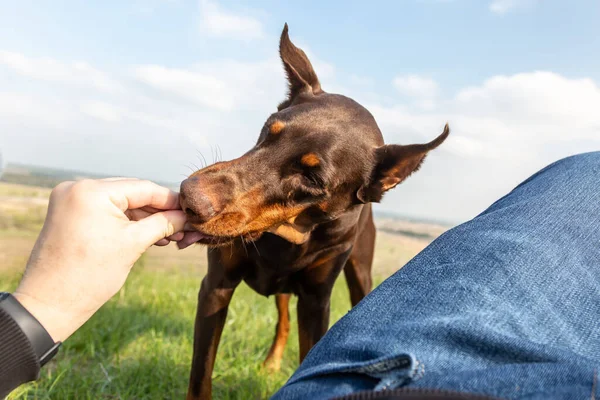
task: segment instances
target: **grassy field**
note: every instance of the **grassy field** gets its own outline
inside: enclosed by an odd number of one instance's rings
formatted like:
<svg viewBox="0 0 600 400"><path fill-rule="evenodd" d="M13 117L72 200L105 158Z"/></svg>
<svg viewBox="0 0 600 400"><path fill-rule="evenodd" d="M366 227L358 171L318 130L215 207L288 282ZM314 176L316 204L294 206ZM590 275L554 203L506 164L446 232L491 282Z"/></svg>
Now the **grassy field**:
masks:
<svg viewBox="0 0 600 400"><path fill-rule="evenodd" d="M165 248L152 248L136 264L124 288L79 331L65 343L58 356L45 367L40 380L17 389L8 399L175 399L184 397L189 373L193 335L193 322L198 288L206 267L205 250L198 245L182 251L170 246ZM218 353L213 379L214 399L266 399L286 381L297 366L298 349L295 316L295 299L291 303L292 324L290 337L280 372L274 373L263 370L261 364L271 343L276 321L276 312L273 298L267 299L256 294L245 285L241 285L234 295ZM43 221L49 190L9 183L0 183L0 290L10 290L15 287ZM424 247L439 230L429 227L424 232L414 231L415 225L400 223L393 229L387 220L388 231L409 232L405 235L379 232L375 264L375 281L380 282L398 269ZM342 276L336 284L332 300L332 324L350 309L348 292Z"/></svg>

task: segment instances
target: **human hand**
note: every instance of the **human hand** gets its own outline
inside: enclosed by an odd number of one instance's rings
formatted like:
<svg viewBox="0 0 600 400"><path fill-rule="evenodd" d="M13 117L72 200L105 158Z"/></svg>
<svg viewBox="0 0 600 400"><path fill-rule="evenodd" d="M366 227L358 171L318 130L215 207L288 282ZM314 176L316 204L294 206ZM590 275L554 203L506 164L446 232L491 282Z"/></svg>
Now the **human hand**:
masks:
<svg viewBox="0 0 600 400"><path fill-rule="evenodd" d="M45 223L33 249L23 278L14 294L18 301L39 320L55 341L64 341L84 323L122 287L134 263L152 244L165 245L171 240L184 240L185 215L179 208L178 194L151 182L124 178L112 178L103 180L88 180L61 183L52 191Z"/></svg>

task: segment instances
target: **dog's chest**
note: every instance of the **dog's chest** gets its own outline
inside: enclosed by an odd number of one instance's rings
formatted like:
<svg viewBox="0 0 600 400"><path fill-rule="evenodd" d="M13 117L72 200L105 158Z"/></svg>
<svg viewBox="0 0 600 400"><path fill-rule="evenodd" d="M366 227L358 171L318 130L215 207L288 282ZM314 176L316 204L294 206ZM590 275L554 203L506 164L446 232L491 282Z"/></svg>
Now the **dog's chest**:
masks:
<svg viewBox="0 0 600 400"><path fill-rule="evenodd" d="M267 296L278 293L296 293L307 280L303 278L304 270L308 268L313 268L315 264L319 264L319 260L334 259L340 264L345 263L344 254L348 254L355 241L358 224L358 217L361 209L357 209L355 212L349 213L334 221L320 226L311 233L311 238L305 244L293 244L278 236L268 233L254 243L245 245L249 262L244 273L244 281L253 289L260 294ZM318 266L318 268L331 268L331 264Z"/></svg>
<svg viewBox="0 0 600 400"><path fill-rule="evenodd" d="M260 294L267 296L278 293L290 293L294 292L294 277L297 272L301 270L310 262L311 257L309 246L305 245L296 245L274 235L267 234L253 245L249 246L248 251L250 262L244 274L244 281L253 289Z"/></svg>
<svg viewBox="0 0 600 400"><path fill-rule="evenodd" d="M267 296L278 293L297 293L301 286L306 281L302 277L304 270L314 265L316 260L331 259L348 252L352 245L353 241L346 240L336 243L320 243L315 241L302 245L292 244L278 237L259 240L249 253L250 262L244 274L244 281L254 290L258 293ZM346 263L344 258L340 263ZM329 266L320 266L324 269Z"/></svg>

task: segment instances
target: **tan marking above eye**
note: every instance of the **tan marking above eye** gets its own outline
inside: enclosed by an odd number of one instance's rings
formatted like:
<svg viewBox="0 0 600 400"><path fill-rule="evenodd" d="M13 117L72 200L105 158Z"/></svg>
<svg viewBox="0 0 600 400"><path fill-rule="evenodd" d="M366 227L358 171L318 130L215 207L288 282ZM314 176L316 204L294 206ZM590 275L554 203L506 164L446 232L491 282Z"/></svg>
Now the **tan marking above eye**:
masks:
<svg viewBox="0 0 600 400"><path fill-rule="evenodd" d="M280 133L284 129L285 125L282 121L275 121L270 125L269 130L270 134L276 135Z"/></svg>
<svg viewBox="0 0 600 400"><path fill-rule="evenodd" d="M319 165L320 161L317 155L313 153L308 153L304 155L303 155L301 159L301 163L306 166L310 167L314 167L318 165Z"/></svg>

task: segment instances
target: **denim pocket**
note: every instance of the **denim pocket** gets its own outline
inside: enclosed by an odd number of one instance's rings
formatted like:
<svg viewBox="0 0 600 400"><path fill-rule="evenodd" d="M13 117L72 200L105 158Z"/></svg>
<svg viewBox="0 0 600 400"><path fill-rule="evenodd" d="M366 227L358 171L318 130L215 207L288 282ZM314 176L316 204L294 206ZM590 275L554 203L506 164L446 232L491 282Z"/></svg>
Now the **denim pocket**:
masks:
<svg viewBox="0 0 600 400"><path fill-rule="evenodd" d="M295 374L288 383L289 384L302 380L331 375L356 374L361 374L379 381L372 390L381 390L398 388L418 379L423 375L424 371L423 365L411 354L401 354L399 355L385 356L374 359L362 361L354 361L330 363L307 368Z"/></svg>

